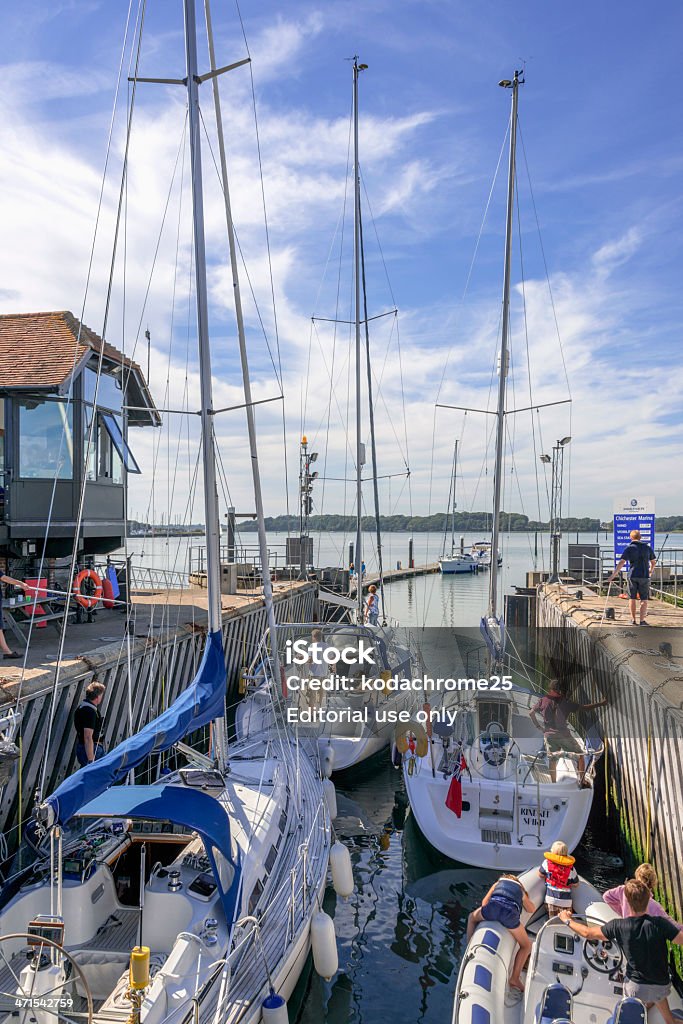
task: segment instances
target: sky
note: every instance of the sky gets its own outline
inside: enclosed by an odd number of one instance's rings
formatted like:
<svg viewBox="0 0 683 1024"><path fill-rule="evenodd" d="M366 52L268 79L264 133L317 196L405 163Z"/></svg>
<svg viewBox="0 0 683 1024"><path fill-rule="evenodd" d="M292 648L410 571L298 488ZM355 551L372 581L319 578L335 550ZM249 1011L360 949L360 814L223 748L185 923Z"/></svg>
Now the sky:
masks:
<svg viewBox="0 0 683 1024"><path fill-rule="evenodd" d="M360 160L366 281L381 512L425 515L447 507L454 440L460 442L456 499L461 510L490 508L493 475L492 416L441 407L494 408L500 329L510 91L497 86L520 68L518 179L512 271L510 409L555 402L564 403L507 417L504 508L547 520L549 483L539 456L568 434L563 513L610 518L615 497L654 495L658 514L683 513L681 466L683 174L678 70L683 8L669 1L647 11L634 1L571 4L388 0L213 2L212 12L219 67L251 56L251 63L220 77L232 212L240 248L240 274L254 399L261 469L266 515L297 511L298 443L303 431L317 453L314 511L351 513L354 509L355 409L350 149L353 54L368 66L359 81ZM121 220L115 236L138 3L119 0L0 0L3 47L0 166L0 311L70 310L147 370L158 408L195 410L199 407L185 91L179 85L137 84ZM243 403L211 84L201 88L209 313L216 408ZM138 519L204 520L197 487L197 418L170 412L161 430L134 430L129 440L144 473L131 481L129 511ZM180 0L147 0L137 74L147 77L184 77L183 15ZM254 508L244 410L216 416L221 507ZM366 366L362 364L362 433L369 444ZM200 5L200 69L209 67ZM370 482L364 488L364 510L373 508Z"/></svg>

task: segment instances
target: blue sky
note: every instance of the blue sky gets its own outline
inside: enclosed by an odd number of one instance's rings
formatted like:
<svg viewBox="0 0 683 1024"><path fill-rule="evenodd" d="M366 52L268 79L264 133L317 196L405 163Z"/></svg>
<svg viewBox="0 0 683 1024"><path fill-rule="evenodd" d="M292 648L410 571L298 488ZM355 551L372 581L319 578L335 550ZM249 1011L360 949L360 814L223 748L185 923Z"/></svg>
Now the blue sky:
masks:
<svg viewBox="0 0 683 1024"><path fill-rule="evenodd" d="M338 292L341 318L349 318L351 229L347 216L341 245L351 93L350 55L370 65L361 80L361 169L368 202L364 205L369 314L399 309L400 366L394 317L376 323L372 332L380 466L383 510L423 513L445 507L453 439L462 440L458 507L488 508L491 487L490 418L434 409L435 401L480 407L489 403L500 309L506 154L482 222L507 126L510 94L496 85L525 62L527 80L520 97L519 217L521 228L526 326L523 314L519 240L515 245L510 404L528 405L527 331L533 402L567 398L556 318L574 403L530 418L508 420L516 472L506 475L505 507L548 518L544 477L537 496L537 456L557 438L571 432L571 481L565 488L571 514L610 516L613 496L628 492L654 494L659 514L683 512L680 440L683 374L680 357L683 157L678 76L683 11L667 2L647 12L637 3L568 4L347 1L243 4L242 17L253 68L284 385L289 466L295 468L300 423L321 453L321 477L352 476L346 436L349 340L347 328L336 335L334 387L330 390L332 335L321 323L312 334L311 315L333 316ZM0 4L4 44L0 202L5 239L0 256L0 304L4 312L81 307L127 9L125 2L25 2L20 6ZM183 92L176 87L140 86L132 142L126 225L125 309L123 243L119 247L108 339L131 352L146 325L152 330L152 385L159 405L197 407L197 386L188 283L191 278L187 193L175 164L182 168ZM236 226L271 350L276 348L248 68L224 78L222 92ZM145 476L132 487L133 511L202 516L187 505L196 453L193 431L171 417L163 431L132 437ZM221 204L209 151L204 152L216 402L229 406L241 401ZM184 73L181 3L149 0L140 73L180 77ZM123 110L118 110L85 321L100 331L121 162ZM286 510L281 406L274 402L257 413L268 515ZM231 413L216 427L233 502L252 507L243 413ZM245 293L255 393L261 399L280 391L253 303ZM234 4L213 2L219 64L241 59L247 51ZM317 511L351 511L351 492L332 479L315 491ZM210 86L204 86L203 109L212 139ZM527 162L540 226L541 249L527 181ZM160 251L145 300L157 239ZM412 479L404 481L407 440ZM159 227L170 190L165 228ZM139 339L135 358L147 359Z"/></svg>

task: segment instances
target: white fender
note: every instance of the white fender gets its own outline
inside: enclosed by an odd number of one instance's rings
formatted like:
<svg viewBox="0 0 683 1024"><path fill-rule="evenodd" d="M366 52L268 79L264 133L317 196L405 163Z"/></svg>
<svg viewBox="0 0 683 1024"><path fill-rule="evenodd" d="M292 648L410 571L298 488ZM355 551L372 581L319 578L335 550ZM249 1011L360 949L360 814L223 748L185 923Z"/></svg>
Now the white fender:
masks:
<svg viewBox="0 0 683 1024"><path fill-rule="evenodd" d="M351 861L349 851L345 845L338 841L332 845L329 859L334 889L338 895L347 899L354 891L354 884Z"/></svg>
<svg viewBox="0 0 683 1024"><path fill-rule="evenodd" d="M286 1000L281 996L271 991L271 992L263 1001L261 1007L263 1024L288 1024L288 1014Z"/></svg>
<svg viewBox="0 0 683 1024"><path fill-rule="evenodd" d="M335 755L334 749L331 743L328 743L323 752L322 764L324 775L329 779L334 769Z"/></svg>
<svg viewBox="0 0 683 1024"><path fill-rule="evenodd" d="M311 942L314 965L317 973L329 982L338 969L338 957L334 924L331 918L325 912L319 911L314 914L311 923Z"/></svg>
<svg viewBox="0 0 683 1024"><path fill-rule="evenodd" d="M330 818L333 821L337 816L337 809L336 790L334 784L329 777L328 777L323 780L323 794L327 805Z"/></svg>

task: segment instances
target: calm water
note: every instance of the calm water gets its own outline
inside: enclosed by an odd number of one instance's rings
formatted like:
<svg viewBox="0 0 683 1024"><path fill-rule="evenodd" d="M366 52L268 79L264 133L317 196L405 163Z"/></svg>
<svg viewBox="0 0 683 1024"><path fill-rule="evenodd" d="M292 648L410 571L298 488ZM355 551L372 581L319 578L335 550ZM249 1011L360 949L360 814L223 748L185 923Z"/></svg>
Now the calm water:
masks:
<svg viewBox="0 0 683 1024"><path fill-rule="evenodd" d="M302 1024L375 1024L387 1020L432 1024L450 1023L455 982L465 945L466 915L479 903L496 875L447 860L425 841L408 812L401 774L392 767L387 751L372 761L336 779L339 814L336 831L350 849L357 891L346 901L339 899L330 886L325 897L325 909L334 917L339 951L339 971L329 984L316 976L310 962L290 1002L290 1021ZM406 626L476 626L487 602L488 573L473 576L442 577L437 575L391 584L387 589L388 612ZM623 881L624 869L614 863L613 851L605 849L604 799L597 791L591 822L577 855L577 868L601 889ZM548 567L548 537L540 534L535 558L533 535L513 534L502 538L504 565L500 571L501 593L510 592L515 584L524 586L527 569ZM170 539L131 540L130 548L145 565L183 569L187 564L189 543L197 544L197 538ZM348 536L331 534L316 539L316 561L321 565L346 564ZM442 535L416 534L414 540L415 563L436 561L442 550ZM386 566L408 560L408 535L393 534L384 537ZM268 537L274 551L284 547L284 535ZM374 569L370 537L366 534L368 572ZM579 536L582 542L595 542L595 534ZM466 536L466 548L481 536ZM602 533L599 540L606 546L611 543ZM563 539L575 542L576 534Z"/></svg>

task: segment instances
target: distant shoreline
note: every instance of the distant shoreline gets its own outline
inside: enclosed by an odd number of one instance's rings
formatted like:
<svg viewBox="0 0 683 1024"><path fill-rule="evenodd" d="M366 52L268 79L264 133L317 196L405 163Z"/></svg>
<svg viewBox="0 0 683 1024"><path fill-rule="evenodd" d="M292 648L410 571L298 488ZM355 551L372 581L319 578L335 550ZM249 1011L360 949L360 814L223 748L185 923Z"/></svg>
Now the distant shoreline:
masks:
<svg viewBox="0 0 683 1024"><path fill-rule="evenodd" d="M408 516L402 515L380 516L380 526L383 533L442 533L451 530L451 517L446 513L439 513L429 516ZM183 537L194 536L202 537L205 532L202 524L191 524L187 526L150 525L138 522L129 522L129 537L169 536ZM308 532L356 532L356 520L354 516L328 514L311 516L308 521ZM502 512L501 517L502 532L547 533L550 528L550 522L534 521L521 514ZM484 512L466 513L456 513L454 527L455 534L490 533L490 515ZM589 517L569 517L561 520L560 525L562 532L596 533L613 531L612 521L605 522ZM265 518L266 531L298 535L300 528L299 517L283 515ZM657 533L683 533L683 516L661 516L656 521ZM239 533L257 532L257 522L250 520L236 525ZM363 516L362 521L362 532L374 531L376 527L374 516Z"/></svg>

